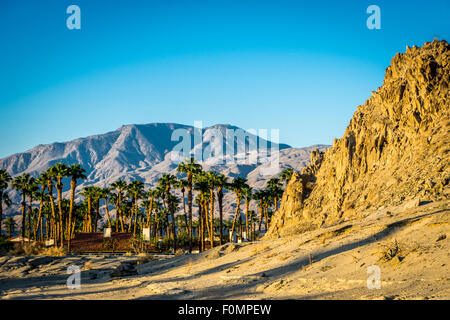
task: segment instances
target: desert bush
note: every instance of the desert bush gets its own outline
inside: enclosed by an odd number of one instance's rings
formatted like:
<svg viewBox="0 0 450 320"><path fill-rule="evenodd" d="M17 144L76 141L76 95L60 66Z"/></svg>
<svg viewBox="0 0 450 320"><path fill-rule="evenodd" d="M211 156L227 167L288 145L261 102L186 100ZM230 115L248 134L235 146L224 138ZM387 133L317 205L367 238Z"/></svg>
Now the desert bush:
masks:
<svg viewBox="0 0 450 320"><path fill-rule="evenodd" d="M67 254L65 250L63 248L57 247L50 247L48 248L41 248L41 249L38 254L40 255L51 256L64 256Z"/></svg>
<svg viewBox="0 0 450 320"><path fill-rule="evenodd" d="M401 261L403 253L404 250L402 249L396 239L394 241L387 245L382 246L381 250L379 252L380 260L388 262L395 258L396 258L400 261Z"/></svg>

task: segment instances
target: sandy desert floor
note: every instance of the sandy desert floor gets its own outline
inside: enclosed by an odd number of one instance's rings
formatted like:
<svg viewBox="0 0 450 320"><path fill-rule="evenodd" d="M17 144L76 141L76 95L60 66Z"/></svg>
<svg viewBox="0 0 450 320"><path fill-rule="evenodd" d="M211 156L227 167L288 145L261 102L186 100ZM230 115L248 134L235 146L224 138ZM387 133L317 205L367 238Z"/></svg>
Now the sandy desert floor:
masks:
<svg viewBox="0 0 450 320"><path fill-rule="evenodd" d="M333 299L450 299L450 252L449 248L450 226L450 200L419 205L414 200L395 208L386 208L367 213L358 219L291 237L240 244L227 244L202 253L175 257L167 256L140 257L136 256L77 256L55 257L33 256L0 256L0 299L7 299ZM81 268L81 289L68 289L66 284L68 279L67 268L74 265ZM371 265L379 266L380 273L380 289L368 289L367 281L370 274L367 269Z"/></svg>

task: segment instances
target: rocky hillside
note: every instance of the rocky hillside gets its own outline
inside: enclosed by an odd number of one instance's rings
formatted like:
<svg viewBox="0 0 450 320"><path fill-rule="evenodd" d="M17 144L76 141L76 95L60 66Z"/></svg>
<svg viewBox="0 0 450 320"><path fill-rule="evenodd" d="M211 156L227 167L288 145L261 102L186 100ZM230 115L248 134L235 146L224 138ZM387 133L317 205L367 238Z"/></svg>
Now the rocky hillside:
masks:
<svg viewBox="0 0 450 320"><path fill-rule="evenodd" d="M301 174L294 174L283 197L279 212L275 214L273 222L267 236L274 237L297 233L324 225L329 225L349 219L360 218L376 208L386 207L404 202L434 201L449 198L450 158L450 107L449 103L450 65L449 43L435 40L420 47L408 47L405 53L396 55L387 69L383 85L362 105L358 107L342 138L335 140L333 146L325 152L315 152L311 154L311 165L302 170Z"/></svg>

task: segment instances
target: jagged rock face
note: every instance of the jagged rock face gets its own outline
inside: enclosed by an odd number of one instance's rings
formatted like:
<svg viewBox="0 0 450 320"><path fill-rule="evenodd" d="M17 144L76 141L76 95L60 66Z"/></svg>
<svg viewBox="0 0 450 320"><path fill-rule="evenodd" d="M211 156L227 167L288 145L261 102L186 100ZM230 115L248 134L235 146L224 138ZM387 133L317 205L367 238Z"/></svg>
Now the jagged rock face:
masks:
<svg viewBox="0 0 450 320"><path fill-rule="evenodd" d="M363 105L358 107L343 137L335 141L332 147L326 151L321 162L312 159L310 167L304 168L301 175L295 174L287 186L279 211L275 215L267 237L297 233L312 227L331 224L347 219L357 217L364 212L384 206L397 205L404 201L416 198L423 200L449 199L449 178L450 126L449 109L450 59L449 44L445 41L426 42L422 48L414 47L408 48L404 54L396 54L387 70L383 84ZM306 180L315 182L309 193L305 184Z"/></svg>

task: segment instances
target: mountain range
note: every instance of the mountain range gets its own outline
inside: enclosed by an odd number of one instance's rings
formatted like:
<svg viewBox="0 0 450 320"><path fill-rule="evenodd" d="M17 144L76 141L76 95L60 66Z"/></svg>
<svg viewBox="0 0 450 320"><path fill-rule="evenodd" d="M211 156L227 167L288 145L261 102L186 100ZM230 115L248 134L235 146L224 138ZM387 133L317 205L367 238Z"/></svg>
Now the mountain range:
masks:
<svg viewBox="0 0 450 320"><path fill-rule="evenodd" d="M276 144L257 136L251 132L243 130L235 126L220 124L200 129L186 125L171 123L151 123L139 125L125 125L114 131L103 134L81 138L66 142L59 142L43 145L39 145L27 151L9 156L0 160L0 168L7 170L13 177L26 172L36 176L54 163L61 162L68 164L79 163L86 171L87 179L79 182L78 190L88 185L93 185L104 187L119 179L129 182L137 179L143 181L147 187L154 186L161 175L165 173L171 173L180 176L176 170L178 163L173 161L174 151L182 140L173 135L175 131L187 134L190 138L188 154L194 155L199 149L203 150L204 158L200 162L205 170L214 170L231 178L239 176L247 178L250 185L257 189L264 187L266 181L278 173L271 175L263 174L262 170L270 165L267 161L259 161L255 163L238 163L242 156L238 151L243 150L248 159L251 150L251 141L257 141L258 152L266 150L270 155L271 148L279 148L279 167L278 172L287 167L291 167L299 171L309 163L310 154L313 149L318 148L322 151L326 149L327 145L319 145L303 148L293 148L286 144ZM206 156L206 151L215 150L220 139L214 137L221 134L225 138L228 131L241 133L245 139L223 139L222 144L223 155L229 148L234 147L233 163L220 163L219 159L221 155L212 153ZM20 198L16 192L11 189L10 194L15 204L6 210L6 214L14 214L18 213ZM225 216L232 213L231 204L234 200L231 193L226 193L224 200ZM65 197L68 197L69 182L67 178L64 182ZM195 141L196 130L202 139ZM243 142L245 149L239 149L239 141Z"/></svg>

